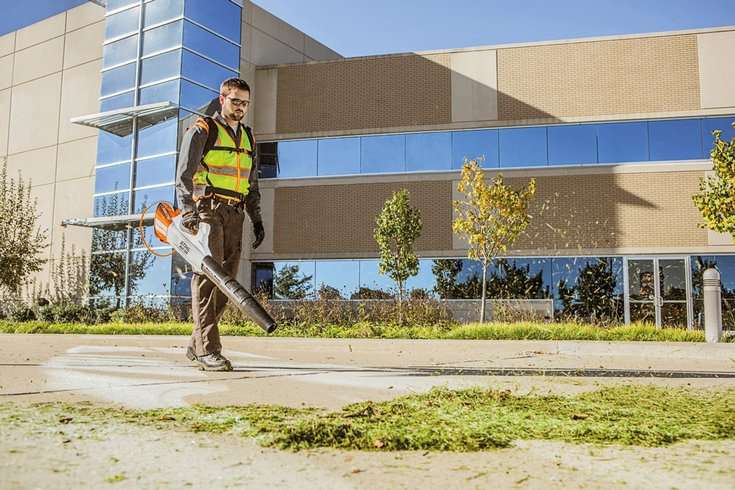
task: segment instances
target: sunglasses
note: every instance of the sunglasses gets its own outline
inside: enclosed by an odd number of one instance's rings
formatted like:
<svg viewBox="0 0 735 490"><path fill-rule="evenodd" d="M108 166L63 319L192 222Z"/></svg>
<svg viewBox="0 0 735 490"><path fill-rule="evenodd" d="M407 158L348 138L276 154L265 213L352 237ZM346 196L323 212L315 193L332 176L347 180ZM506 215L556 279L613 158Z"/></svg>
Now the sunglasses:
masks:
<svg viewBox="0 0 735 490"><path fill-rule="evenodd" d="M247 107L251 101L247 100L239 99L230 97L223 96L225 99L230 101L232 105L236 107L241 107L239 106Z"/></svg>

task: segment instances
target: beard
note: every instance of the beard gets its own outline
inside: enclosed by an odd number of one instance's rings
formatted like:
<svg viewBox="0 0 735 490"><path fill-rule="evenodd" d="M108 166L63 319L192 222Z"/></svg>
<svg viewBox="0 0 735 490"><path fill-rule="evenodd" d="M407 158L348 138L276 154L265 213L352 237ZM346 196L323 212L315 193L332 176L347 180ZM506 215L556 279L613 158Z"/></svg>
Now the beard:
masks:
<svg viewBox="0 0 735 490"><path fill-rule="evenodd" d="M225 118L234 121L240 121L244 118L245 114L244 111L236 110L225 114L223 114Z"/></svg>

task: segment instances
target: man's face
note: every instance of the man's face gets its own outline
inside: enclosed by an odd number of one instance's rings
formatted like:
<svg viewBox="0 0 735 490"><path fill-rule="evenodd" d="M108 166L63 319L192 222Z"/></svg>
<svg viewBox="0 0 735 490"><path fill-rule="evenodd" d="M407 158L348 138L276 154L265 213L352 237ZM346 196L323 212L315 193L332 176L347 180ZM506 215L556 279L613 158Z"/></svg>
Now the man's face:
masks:
<svg viewBox="0 0 735 490"><path fill-rule="evenodd" d="M227 96L220 95L220 101L222 108L222 116L226 119L234 122L242 120L248 112L250 101L250 95L249 91L238 89L232 89Z"/></svg>

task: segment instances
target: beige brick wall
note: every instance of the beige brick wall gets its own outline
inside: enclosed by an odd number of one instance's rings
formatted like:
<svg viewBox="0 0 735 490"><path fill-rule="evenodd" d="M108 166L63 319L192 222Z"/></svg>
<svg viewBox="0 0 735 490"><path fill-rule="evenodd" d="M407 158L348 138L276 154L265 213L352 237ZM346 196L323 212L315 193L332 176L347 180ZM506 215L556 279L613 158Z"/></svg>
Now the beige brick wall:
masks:
<svg viewBox="0 0 735 490"><path fill-rule="evenodd" d="M501 49L497 50L498 70L498 111L500 120L514 120L659 112L699 110L699 82L697 44L696 35L671 36L601 41Z"/></svg>
<svg viewBox="0 0 735 490"><path fill-rule="evenodd" d="M345 254L377 251L373 235L375 224L375 218L392 192L404 188L409 191L411 204L422 212L423 233L416 243L416 250L441 250L451 248L451 183L447 181L446 182L383 183L342 185L319 185L276 189L274 201L274 254L323 254L330 253L337 257Z"/></svg>
<svg viewBox="0 0 735 490"><path fill-rule="evenodd" d="M277 82L278 93L276 114L277 132L282 133L425 125L451 122L451 73L448 67L448 55L419 56L415 55L400 55L281 67L278 69Z"/></svg>
<svg viewBox="0 0 735 490"><path fill-rule="evenodd" d="M580 121L686 115L701 112L698 33L675 34L551 43L510 47L499 46L492 50L461 50L456 52L379 56L264 68L277 71L277 103L272 115L276 120L275 132L267 127L262 134L269 138L357 133L533 124L563 121ZM465 58L473 60L470 64L462 63ZM484 104L487 110L476 110Z"/></svg>
<svg viewBox="0 0 735 490"><path fill-rule="evenodd" d="M38 198L39 224L48 231L48 247L43 253L50 261L36 277L37 281L46 283L50 280L49 271L60 256L62 236L68 253L72 249L90 251L91 230L82 228L66 229L59 225L64 218L91 216L97 137L97 132L70 124L68 118L99 110L100 72L104 31L104 8L88 2L75 8L2 37L0 65L0 84L5 90L0 91L0 159L7 159L9 173L16 178L19 171L23 179L32 181L31 195Z"/></svg>
<svg viewBox="0 0 735 490"><path fill-rule="evenodd" d="M519 240L514 248L521 250L538 250L538 255L563 251L573 253L577 250L658 247L703 247L707 245L707 232L696 226L701 220L690 198L696 192L702 172L670 172L666 173L641 173L556 176L537 178L537 192L532 210L533 220L524 237ZM525 185L528 179L508 179L513 186Z"/></svg>
<svg viewBox="0 0 735 490"><path fill-rule="evenodd" d="M536 256L590 254L597 250L612 253L647 248L681 250L707 247L707 232L697 226L701 220L690 196L697 191L701 171L677 171L672 172L622 173L602 173L578 175L545 175L537 177L538 189L532 208L533 220L525 235L516 243L513 252ZM376 254L376 248L373 236L374 219L391 191L406 187L411 193L411 200L423 213L423 234L416 246L417 251L451 255L464 255L463 248L454 241L451 230L453 182L449 176L446 181L402 182L366 182L350 184L314 185L275 188L274 205L274 240L273 257L344 257ZM527 184L529 177L512 177L506 181L516 187Z"/></svg>

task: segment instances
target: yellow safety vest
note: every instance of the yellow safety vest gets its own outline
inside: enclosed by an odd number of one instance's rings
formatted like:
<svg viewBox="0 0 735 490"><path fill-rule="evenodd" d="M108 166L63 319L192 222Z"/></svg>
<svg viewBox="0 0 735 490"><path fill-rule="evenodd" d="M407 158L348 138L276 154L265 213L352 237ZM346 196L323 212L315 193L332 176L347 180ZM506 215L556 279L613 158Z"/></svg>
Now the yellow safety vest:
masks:
<svg viewBox="0 0 735 490"><path fill-rule="evenodd" d="M249 133L246 127L241 132L240 144L236 144L228 131L220 122L210 118L215 123L217 130L216 142L204 155L200 166L193 176L193 183L197 185L210 186L214 193L223 192L223 197L233 197L233 193L238 193L243 200L249 190L249 178L253 163L253 150ZM209 132L210 125L201 117L196 124Z"/></svg>

